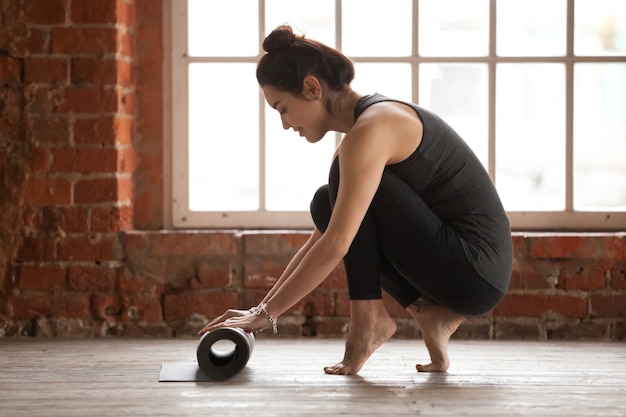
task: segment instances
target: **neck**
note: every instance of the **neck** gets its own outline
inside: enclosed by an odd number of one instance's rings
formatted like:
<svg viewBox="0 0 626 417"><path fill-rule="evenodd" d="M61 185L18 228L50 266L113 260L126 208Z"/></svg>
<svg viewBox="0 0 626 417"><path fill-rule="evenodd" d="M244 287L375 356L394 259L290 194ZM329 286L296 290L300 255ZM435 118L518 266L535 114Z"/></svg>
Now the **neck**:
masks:
<svg viewBox="0 0 626 417"><path fill-rule="evenodd" d="M348 86L339 92L334 92L328 97L329 103L329 110L331 114L330 130L346 133L351 129L354 124L354 111L356 103L362 96L354 91Z"/></svg>

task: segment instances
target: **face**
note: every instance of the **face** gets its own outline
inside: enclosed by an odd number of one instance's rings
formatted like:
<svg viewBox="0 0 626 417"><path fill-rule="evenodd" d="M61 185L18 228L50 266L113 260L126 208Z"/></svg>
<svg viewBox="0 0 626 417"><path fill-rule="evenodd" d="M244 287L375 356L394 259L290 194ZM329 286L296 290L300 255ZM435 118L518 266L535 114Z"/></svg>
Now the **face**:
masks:
<svg viewBox="0 0 626 417"><path fill-rule="evenodd" d="M324 122L326 113L318 94L314 91L309 92L305 90L303 96L296 96L290 93L279 90L271 86L267 85L262 88L266 100L270 106L279 112L284 129L292 129L303 137L309 142L314 143L318 141L324 136L327 131L324 126Z"/></svg>

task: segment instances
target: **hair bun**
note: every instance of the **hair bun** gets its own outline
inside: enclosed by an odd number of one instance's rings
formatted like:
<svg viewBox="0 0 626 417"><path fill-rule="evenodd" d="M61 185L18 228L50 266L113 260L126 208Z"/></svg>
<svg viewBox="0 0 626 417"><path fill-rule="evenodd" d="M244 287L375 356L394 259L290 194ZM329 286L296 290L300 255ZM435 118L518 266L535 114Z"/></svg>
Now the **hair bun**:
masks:
<svg viewBox="0 0 626 417"><path fill-rule="evenodd" d="M292 28L287 25L282 25L273 30L265 39L263 43L263 49L268 53L274 53L289 48L296 43L298 36L294 34Z"/></svg>

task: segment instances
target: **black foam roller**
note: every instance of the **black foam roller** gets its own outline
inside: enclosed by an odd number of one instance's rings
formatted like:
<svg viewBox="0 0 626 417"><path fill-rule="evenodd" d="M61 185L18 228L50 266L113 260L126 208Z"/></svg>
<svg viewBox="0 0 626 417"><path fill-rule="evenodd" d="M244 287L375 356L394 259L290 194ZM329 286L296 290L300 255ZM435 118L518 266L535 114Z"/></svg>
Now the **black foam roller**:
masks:
<svg viewBox="0 0 626 417"><path fill-rule="evenodd" d="M229 379L241 371L246 365L252 353L255 340L254 335L238 328L230 328L219 328L204 334L199 343L197 350L197 359L200 370L209 378L216 381ZM234 350L227 352L217 352L213 349L213 345L217 342L223 340L229 340L235 344Z"/></svg>

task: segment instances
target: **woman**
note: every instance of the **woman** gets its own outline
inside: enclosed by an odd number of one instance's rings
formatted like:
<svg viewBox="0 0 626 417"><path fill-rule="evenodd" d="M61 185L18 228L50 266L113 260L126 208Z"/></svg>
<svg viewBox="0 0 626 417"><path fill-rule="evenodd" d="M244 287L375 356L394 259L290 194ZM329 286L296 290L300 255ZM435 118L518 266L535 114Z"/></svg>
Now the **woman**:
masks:
<svg viewBox="0 0 626 417"><path fill-rule="evenodd" d="M272 325L276 332L276 319L321 283L343 259L346 271L350 300L350 324L343 361L324 369L329 374L356 374L378 347L393 336L397 325L388 314L381 299L381 289L386 291L418 321L431 361L428 365L416 365L417 371L442 372L449 368L448 341L466 316L482 315L492 309L507 291L511 274L512 254L509 222L493 184L478 159L452 128L434 114L422 108L378 95L363 96L352 90L350 84L354 76L353 64L340 52L318 42L294 35L289 26L279 26L263 42L265 54L258 63L257 78L268 103L279 112L284 129L292 129L312 143L319 141L329 130L345 133L330 167L329 183L316 192L310 207L315 227L309 240L293 258L280 278L259 306L247 310L229 310L205 326L198 334L223 326L238 327L254 333Z"/></svg>

